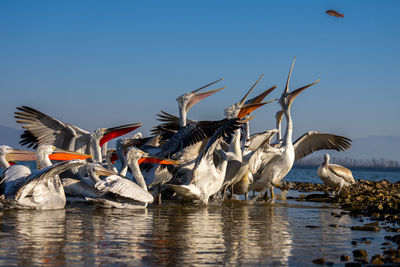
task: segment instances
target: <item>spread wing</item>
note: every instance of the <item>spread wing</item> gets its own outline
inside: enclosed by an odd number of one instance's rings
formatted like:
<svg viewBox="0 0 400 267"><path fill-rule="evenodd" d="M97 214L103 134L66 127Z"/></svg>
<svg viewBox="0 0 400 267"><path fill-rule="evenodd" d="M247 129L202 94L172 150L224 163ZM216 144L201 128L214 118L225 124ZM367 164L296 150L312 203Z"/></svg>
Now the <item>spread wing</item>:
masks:
<svg viewBox="0 0 400 267"><path fill-rule="evenodd" d="M18 119L17 122L23 124L24 132L21 136L20 144L35 148L39 145L44 144L52 145L58 148L65 149L69 149L69 144L74 136L76 139L75 150L87 146L90 142L90 133L75 126L65 123L43 113L30 107L25 106L17 107L17 111L15 113L15 118Z"/></svg>
<svg viewBox="0 0 400 267"><path fill-rule="evenodd" d="M60 174L65 171L74 167L79 167L86 163L82 160L71 160L69 161L65 161L57 163L33 173L27 177L24 184L18 190L15 196L15 199L23 198L30 193L35 192L35 188L37 184L41 181L45 180ZM39 197L41 193L38 191L36 191L36 196ZM42 193L46 193L43 190Z"/></svg>
<svg viewBox="0 0 400 267"><path fill-rule="evenodd" d="M278 131L277 129L273 129L260 133L258 133L251 135L248 141L248 149L254 151L261 147L265 148L263 147L269 146L271 140L275 135Z"/></svg>
<svg viewBox="0 0 400 267"><path fill-rule="evenodd" d="M161 148L163 152L161 156L168 157L184 148L205 140L213 136L218 129L222 126L229 120L224 119L219 121L200 121L196 123L191 124L182 128L171 137Z"/></svg>
<svg viewBox="0 0 400 267"><path fill-rule="evenodd" d="M351 139L345 137L327 133L323 133L316 131L309 131L302 136L294 142L295 154L295 159L296 161L316 151L324 149L340 151L345 151L351 147Z"/></svg>
<svg viewBox="0 0 400 267"><path fill-rule="evenodd" d="M135 183L129 180L116 175L110 175L105 180L97 182L95 186L100 192L106 193L108 192L116 194L123 197L132 199L138 201L149 203L153 202L153 196Z"/></svg>
<svg viewBox="0 0 400 267"><path fill-rule="evenodd" d="M170 138L177 132L181 129L180 124L180 118L171 114L161 110L161 114L157 114L158 118L156 119L161 122L163 122L162 123L158 125L153 127L153 128L150 132L154 135L160 134L162 138L164 141L169 139ZM192 120L187 119L187 125L191 125L197 122Z"/></svg>
<svg viewBox="0 0 400 267"><path fill-rule="evenodd" d="M195 165L194 169L200 163L201 159L205 156L212 158L212 154L215 149L216 144L217 145L220 138L229 138L233 135L235 130L239 128L241 125L239 119L224 119L224 124L221 125L215 132L208 141L206 145L199 155L196 159Z"/></svg>

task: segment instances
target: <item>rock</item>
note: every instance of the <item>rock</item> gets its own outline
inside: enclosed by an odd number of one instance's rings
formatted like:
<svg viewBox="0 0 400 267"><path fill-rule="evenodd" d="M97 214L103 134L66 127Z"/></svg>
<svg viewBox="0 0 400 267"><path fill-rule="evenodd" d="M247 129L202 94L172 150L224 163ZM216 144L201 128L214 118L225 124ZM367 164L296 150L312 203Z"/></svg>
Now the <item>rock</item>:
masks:
<svg viewBox="0 0 400 267"><path fill-rule="evenodd" d="M342 255L340 258L341 261L347 261L345 262L350 261L351 257L347 255Z"/></svg>
<svg viewBox="0 0 400 267"><path fill-rule="evenodd" d="M320 226L311 225L307 225L304 227L311 228L320 228Z"/></svg>
<svg viewBox="0 0 400 267"><path fill-rule="evenodd" d="M337 224L329 224L328 226L336 228L340 226Z"/></svg>
<svg viewBox="0 0 400 267"><path fill-rule="evenodd" d="M366 258L368 256L367 252L363 249L356 249L358 250L354 250L353 253L353 257L356 258Z"/></svg>
<svg viewBox="0 0 400 267"><path fill-rule="evenodd" d="M377 255L372 256L371 261L370 263L376 265L380 265L384 264L384 260L382 255L377 254Z"/></svg>
<svg viewBox="0 0 400 267"><path fill-rule="evenodd" d="M317 258L319 259L314 259L312 262L315 264L324 265L325 263L325 259L323 258Z"/></svg>
<svg viewBox="0 0 400 267"><path fill-rule="evenodd" d="M385 236L385 239L389 240L399 245L400 245L400 234L392 236Z"/></svg>
<svg viewBox="0 0 400 267"><path fill-rule="evenodd" d="M380 227L366 226L353 226L352 225L351 230L366 231L380 231L381 228Z"/></svg>
<svg viewBox="0 0 400 267"><path fill-rule="evenodd" d="M354 240L350 243L354 246L356 246L358 244L357 241Z"/></svg>
<svg viewBox="0 0 400 267"><path fill-rule="evenodd" d="M364 225L364 226L371 227L378 227L379 226L379 222L372 222L374 223L369 223Z"/></svg>
<svg viewBox="0 0 400 267"><path fill-rule="evenodd" d="M395 249L387 249L389 250L385 250L383 253L386 255L387 255L391 257L395 257L400 256L400 251Z"/></svg>

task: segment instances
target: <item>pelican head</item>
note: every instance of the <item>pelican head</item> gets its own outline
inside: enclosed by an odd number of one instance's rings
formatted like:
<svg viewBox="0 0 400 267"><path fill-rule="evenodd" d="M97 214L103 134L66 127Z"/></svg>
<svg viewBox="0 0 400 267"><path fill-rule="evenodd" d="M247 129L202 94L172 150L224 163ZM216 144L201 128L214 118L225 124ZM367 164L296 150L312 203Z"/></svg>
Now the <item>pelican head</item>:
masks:
<svg viewBox="0 0 400 267"><path fill-rule="evenodd" d="M241 109L242 105L241 103L237 103L225 108L224 112L225 116L229 119L232 119L237 117Z"/></svg>
<svg viewBox="0 0 400 267"><path fill-rule="evenodd" d="M246 99L250 93L262 78L263 76L262 74L261 76L253 85L241 100L241 101L237 103L230 106L224 110L225 116L229 119L237 118L242 119L256 109L262 106L267 103L269 103L274 101L276 100L265 102L261 102L264 98L267 95L275 89L275 87L272 87L261 94L252 99L245 102Z"/></svg>
<svg viewBox="0 0 400 267"><path fill-rule="evenodd" d="M143 137L142 133L141 132L137 132L139 133L134 134L132 138L135 139L142 139Z"/></svg>
<svg viewBox="0 0 400 267"><path fill-rule="evenodd" d="M132 148L128 150L126 157L129 163L130 162L138 162L138 164L145 163L170 164L178 164L178 162L174 160L164 158L156 156L157 155L151 155L135 147L132 147Z"/></svg>
<svg viewBox="0 0 400 267"><path fill-rule="evenodd" d="M86 173L93 176L93 175L102 176L118 175L118 174L111 170L107 169L100 165L96 163L86 163L82 168L83 173Z"/></svg>
<svg viewBox="0 0 400 267"><path fill-rule="evenodd" d="M0 155L1 157L5 157L6 160L11 162L24 161L34 161L36 158L35 152L31 151L16 149L6 145L1 145L0 148Z"/></svg>
<svg viewBox="0 0 400 267"><path fill-rule="evenodd" d="M297 89L292 92L289 92L289 83L291 75L295 61L295 57L293 60L293 61L287 80L284 92L282 94L280 99L279 100L279 104L281 105L282 109L286 110L289 109L292 103L297 96L303 91L309 87L319 82L320 81L319 79L316 81L312 83Z"/></svg>
<svg viewBox="0 0 400 267"><path fill-rule="evenodd" d="M115 138L126 134L140 127L142 123L135 123L131 124L128 124L110 128L102 128L96 129L92 135L94 139L99 141L100 148L101 147L107 142Z"/></svg>
<svg viewBox="0 0 400 267"><path fill-rule="evenodd" d="M330 155L329 154L325 154L324 157L324 163L327 164L328 164L330 159Z"/></svg>
<svg viewBox="0 0 400 267"><path fill-rule="evenodd" d="M50 145L39 145L39 147L37 149L37 154L40 155L45 155L47 156L53 153L56 148L54 146Z"/></svg>
<svg viewBox="0 0 400 267"><path fill-rule="evenodd" d="M13 150L14 152L14 149L6 145L1 145L0 148L0 155L2 156L6 156L7 154L12 152Z"/></svg>
<svg viewBox="0 0 400 267"><path fill-rule="evenodd" d="M195 104L200 101L209 96L225 88L226 87L218 88L220 89L211 90L203 92L198 92L201 90L218 82L224 79L222 78L218 80L217 80L191 92L184 94L180 96L176 99L179 105L180 109L184 110L186 112Z"/></svg>

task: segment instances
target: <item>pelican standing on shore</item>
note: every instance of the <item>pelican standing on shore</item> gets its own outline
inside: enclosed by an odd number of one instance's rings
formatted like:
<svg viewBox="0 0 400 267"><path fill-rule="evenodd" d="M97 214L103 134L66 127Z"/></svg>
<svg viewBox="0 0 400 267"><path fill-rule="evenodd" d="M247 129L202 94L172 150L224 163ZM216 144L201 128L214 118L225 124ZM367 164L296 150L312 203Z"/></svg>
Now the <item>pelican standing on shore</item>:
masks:
<svg viewBox="0 0 400 267"><path fill-rule="evenodd" d="M335 164L329 164L330 157L329 154L324 154L324 161L318 169L317 173L318 175L324 183L337 189L336 194L339 194L342 188L349 186L355 182L351 171L345 167Z"/></svg>

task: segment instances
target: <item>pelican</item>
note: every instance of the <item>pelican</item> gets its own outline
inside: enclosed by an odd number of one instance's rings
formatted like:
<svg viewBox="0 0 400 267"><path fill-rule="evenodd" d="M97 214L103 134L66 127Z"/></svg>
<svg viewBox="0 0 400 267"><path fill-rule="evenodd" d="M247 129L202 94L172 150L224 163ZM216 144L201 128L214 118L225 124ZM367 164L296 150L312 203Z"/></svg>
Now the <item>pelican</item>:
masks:
<svg viewBox="0 0 400 267"><path fill-rule="evenodd" d="M16 203L21 206L39 209L58 209L64 207L66 200L62 184L58 175L66 170L81 166L85 163L83 159L89 158L91 156L73 152L62 151L50 158L49 154L55 152L55 147L47 145L40 145L36 154L36 158L38 165L44 167L40 170L31 172L29 168L22 165L14 165L7 168L1 177L0 190L5 199L15 200ZM62 160L65 159L73 159L80 158L51 165L50 159ZM30 160L32 160L32 152L28 151L24 152Z"/></svg>
<svg viewBox="0 0 400 267"><path fill-rule="evenodd" d="M282 145L278 148L269 147L268 152L263 158L268 158L268 164L265 165L260 172L253 173L254 182L250 186L250 190L261 191L263 194L269 187L272 201L274 200L273 189L274 185L276 187L292 168L295 158L295 151L292 140L293 124L290 112L290 108L293 101L300 93L309 87L319 82L319 80L298 89L290 93L289 90L289 81L295 60L294 58L287 80L285 89L280 98L279 103L284 111L287 122L285 135L282 140ZM257 199L256 197L253 201Z"/></svg>
<svg viewBox="0 0 400 267"><path fill-rule="evenodd" d="M224 133L227 127L239 127L239 125L230 125L227 123L226 127L221 127L208 142L206 146L198 157L197 157L190 182L186 185L170 185L174 191L185 198L196 200L200 200L202 204L207 204L210 196L215 194L221 189L224 179L228 162L228 160L235 160L236 156L232 151L225 152L221 147L220 143L223 139ZM216 161L214 156L218 156Z"/></svg>
<svg viewBox="0 0 400 267"><path fill-rule="evenodd" d="M191 178L192 172L196 159L199 155L209 139L222 127L233 118L237 118L242 119L254 110L265 104L260 101L246 104L245 101L247 97L261 78L256 82L239 102L227 108L230 117L219 121L202 121L196 122L192 121L189 125L183 127L177 132L166 142L158 148L159 152L156 154L164 157L168 156L181 162L172 172L177 175L175 177L183 183L187 183ZM161 170L156 166L146 171L146 178L149 173L153 179L147 180L150 188L157 185L159 193L162 185L168 182L174 177L172 173L165 168ZM177 127L178 118L169 114L163 113L169 115L162 118L164 123L156 127L152 133L163 134L160 129L173 132ZM241 155L235 154L237 158L229 158L233 161L237 160L241 161ZM241 168L239 164L237 169ZM160 195L159 202L160 204Z"/></svg>
<svg viewBox="0 0 400 267"><path fill-rule="evenodd" d="M250 134L249 129L249 121L247 121L244 128L240 129L236 129L237 133L235 133L234 138L231 142L230 146L230 150L236 155L235 159L228 161L228 165L224 181L223 188L223 196L225 193L227 187L231 186L231 192L233 192L233 188L234 184L238 183L244 176L248 168L248 163L253 153L244 149L240 141L241 138L245 142ZM257 104L264 104L273 102L275 100L262 103L263 99L277 87L273 86L257 96L245 102L245 105L253 105L258 108ZM251 88L248 94L256 86L258 82L262 79L263 75L262 75ZM238 116L243 116L240 112ZM245 117L249 117L249 112ZM245 130L244 134L241 130Z"/></svg>
<svg viewBox="0 0 400 267"><path fill-rule="evenodd" d="M335 164L329 164L330 157L329 154L325 154L323 162L318 169L317 173L318 175L324 183L334 188L338 189L336 194L339 194L342 188L349 186L355 182L351 171L345 167Z"/></svg>
<svg viewBox="0 0 400 267"><path fill-rule="evenodd" d="M183 127L187 125L187 120L186 122L187 114L188 110L194 105L198 102L211 95L227 87L224 87L217 89L198 93L199 91L216 83L224 79L222 78L218 80L217 80L191 92L182 95L177 98L176 101L177 101L179 106L180 122L180 127Z"/></svg>
<svg viewBox="0 0 400 267"><path fill-rule="evenodd" d="M262 157L265 152L263 151L267 151L269 147L270 141L277 131L276 129L272 129L260 134L258 134L251 136L245 149L245 156L243 156L242 163L241 167L232 180L230 191L231 191L231 199L233 196L233 194L245 195L245 200L247 200L247 195L249 186L253 181L253 175L250 171L250 165L252 170L256 168L254 165L258 163L259 165L262 161Z"/></svg>
<svg viewBox="0 0 400 267"><path fill-rule="evenodd" d="M65 177L61 178L64 189L68 202L87 202L87 198L92 198L100 197L104 194L98 190L95 186L94 179L91 177L98 176L107 176L114 175L117 173L111 169L107 169L100 165L96 163L87 163L80 167L76 174L69 178L70 174Z"/></svg>
<svg viewBox="0 0 400 267"><path fill-rule="evenodd" d="M202 204L207 204L210 196L216 194L222 187L226 174L226 170L228 165L228 161L242 161L240 150L236 149L240 141L240 131L236 130L244 123L253 118L241 119L252 111L266 103L249 104L244 109L244 101L250 90L241 101L225 109L225 114L227 118L224 123L214 134L207 143L205 147L196 159L195 164L191 173L191 178L188 184L184 185L170 185L174 191L185 198L199 200ZM225 137L232 140L234 143L227 153L221 147L221 143Z"/></svg>
<svg viewBox="0 0 400 267"><path fill-rule="evenodd" d="M33 152L24 150L15 149L9 146L5 145L1 145L0 148L0 163L1 167L5 170L11 166L10 162L19 161L34 161L36 158Z"/></svg>
<svg viewBox="0 0 400 267"><path fill-rule="evenodd" d="M19 206L38 209L61 209L65 207L66 200L62 184L58 175L67 170L76 167L82 166L86 162L83 160L71 160L57 163L50 166L34 172L18 172L18 174L26 175L19 178L25 182L18 187L16 191L11 194L4 194L4 197L15 201ZM4 179L6 179L3 183L7 183L7 177L8 177L17 173L14 168L9 168L5 173ZM14 165L17 167L21 167L21 165Z"/></svg>
<svg viewBox="0 0 400 267"><path fill-rule="evenodd" d="M39 144L45 144L52 145L58 148L92 155L95 162L102 162L102 154L101 147L110 140L117 137L125 134L140 127L140 123L129 124L111 128L101 128L94 131L94 133L90 133L75 126L61 121L30 107L25 106L17 107L17 111L15 113L15 118L18 118L17 123L23 124L24 132L21 136L22 140L20 142L21 145L26 145L35 147Z"/></svg>
<svg viewBox="0 0 400 267"><path fill-rule="evenodd" d="M137 183L137 184L130 179L117 175L111 175L102 180L90 169L92 178L95 183L94 187L103 195L95 198L89 197L87 199L107 207L126 208L132 209L141 208L146 208L148 204L153 202L153 196L148 192L146 183L139 167L140 163L176 164L177 162L151 155L137 148L131 148L127 153L126 157L129 166Z"/></svg>

